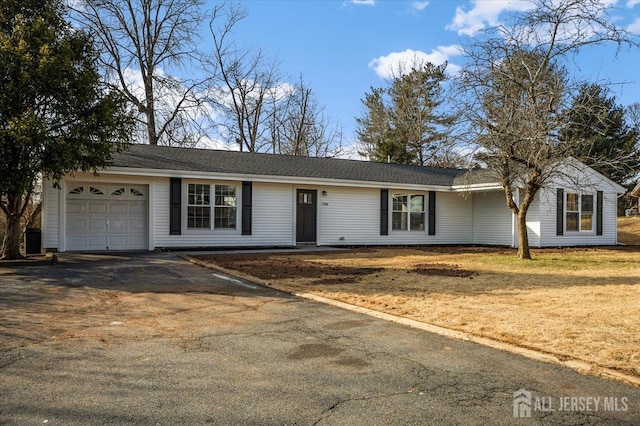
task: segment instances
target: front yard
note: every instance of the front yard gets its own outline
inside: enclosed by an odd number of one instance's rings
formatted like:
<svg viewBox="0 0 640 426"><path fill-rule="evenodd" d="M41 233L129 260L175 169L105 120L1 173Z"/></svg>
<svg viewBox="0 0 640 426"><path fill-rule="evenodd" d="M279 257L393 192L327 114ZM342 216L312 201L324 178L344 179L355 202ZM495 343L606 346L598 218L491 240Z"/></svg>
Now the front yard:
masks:
<svg viewBox="0 0 640 426"><path fill-rule="evenodd" d="M305 292L417 320L554 354L562 359L577 359L640 377L640 247L533 250L534 261L518 261L512 249L460 247L437 248L388 248L300 254L273 254L201 255L196 258L259 278L282 290Z"/></svg>
<svg viewBox="0 0 640 426"><path fill-rule="evenodd" d="M640 246L640 216L635 216L633 217L624 217L618 218L618 241L624 244L631 245L636 245Z"/></svg>

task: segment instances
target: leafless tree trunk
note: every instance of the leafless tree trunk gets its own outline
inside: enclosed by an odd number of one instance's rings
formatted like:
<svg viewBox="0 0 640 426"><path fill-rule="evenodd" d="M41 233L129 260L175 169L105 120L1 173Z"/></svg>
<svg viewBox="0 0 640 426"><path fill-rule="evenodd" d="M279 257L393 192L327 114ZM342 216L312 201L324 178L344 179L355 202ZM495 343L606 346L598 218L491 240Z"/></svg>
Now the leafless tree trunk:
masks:
<svg viewBox="0 0 640 426"><path fill-rule="evenodd" d="M199 66L200 55L196 51L196 44L199 37L199 26L205 17L202 0L80 0L73 9L76 20L93 34L99 49L107 80L112 86L122 91L140 115L139 122L146 130L146 140L153 145L163 144L176 145L191 144L203 135L202 115L206 113L202 92L205 81L179 78L168 73L173 70L186 66Z"/></svg>

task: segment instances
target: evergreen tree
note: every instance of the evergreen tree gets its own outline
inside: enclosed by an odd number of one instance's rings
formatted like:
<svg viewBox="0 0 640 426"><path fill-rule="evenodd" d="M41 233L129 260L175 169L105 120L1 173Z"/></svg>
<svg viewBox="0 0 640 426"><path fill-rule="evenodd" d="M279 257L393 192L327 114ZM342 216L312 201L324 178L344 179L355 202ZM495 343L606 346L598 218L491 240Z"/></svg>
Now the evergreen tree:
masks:
<svg viewBox="0 0 640 426"><path fill-rule="evenodd" d="M638 149L638 131L626 124L624 107L616 104L615 96L611 95L608 89L597 84L584 84L580 89L572 104L568 116L570 121L562 131L562 138L567 141L574 140L583 142L576 145L582 148L573 155L589 164L601 173L618 183L623 184L636 175L638 166L640 162L640 153Z"/></svg>
<svg viewBox="0 0 640 426"><path fill-rule="evenodd" d="M86 34L71 27L64 18L64 6L60 0L3 0L0 4L0 118L0 207L6 218L6 233L2 248L2 256L9 259L20 257L20 221L27 208L38 176L58 180L66 173L76 170L89 171L105 165L114 151L124 148L122 143L130 134L133 122L124 107L125 103L119 94L104 89L96 66L97 54L90 39Z"/></svg>
<svg viewBox="0 0 640 426"><path fill-rule="evenodd" d="M439 110L444 100L442 84L448 79L445 73L446 64L438 66L428 63L420 67L414 68L409 72L395 77L387 88L372 88L362 101L365 112L364 116L356 119L358 136L360 144L360 155L366 155L371 161L424 165L436 163L449 147L447 143L448 129L455 119L451 116L443 113Z"/></svg>

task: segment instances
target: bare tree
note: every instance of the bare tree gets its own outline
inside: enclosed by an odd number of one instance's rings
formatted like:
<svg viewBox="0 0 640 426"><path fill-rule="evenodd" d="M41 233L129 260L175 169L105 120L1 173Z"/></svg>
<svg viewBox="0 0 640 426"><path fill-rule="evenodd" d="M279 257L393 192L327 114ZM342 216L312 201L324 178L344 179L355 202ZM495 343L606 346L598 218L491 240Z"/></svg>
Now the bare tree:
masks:
<svg viewBox="0 0 640 426"><path fill-rule="evenodd" d="M625 113L628 124L636 133L640 135L640 102L636 102L626 107Z"/></svg>
<svg viewBox="0 0 640 426"><path fill-rule="evenodd" d="M205 81L179 78L169 73L199 62L199 55L196 51L200 23L206 18L202 8L203 0L78 0L73 8L75 19L93 35L98 45L107 80L111 85L122 91L139 115L140 124L144 126L146 139L151 145L166 144L194 144L203 135L202 124L202 115L206 110L201 93Z"/></svg>
<svg viewBox="0 0 640 426"><path fill-rule="evenodd" d="M267 58L260 49L242 48L232 38L232 29L247 16L247 12L235 3L215 5L210 23L211 36L213 41L212 64L217 73L209 90L209 100L217 106L224 118L222 133L230 143L237 143L240 150L255 151L262 151L272 146L268 130L268 123L273 111L269 109L277 103L278 94L274 90L278 84L278 67L276 62Z"/></svg>
<svg viewBox="0 0 640 426"><path fill-rule="evenodd" d="M261 49L240 46L233 37L233 30L247 15L246 10L234 3L220 3L214 7L210 27L213 44L212 65L217 74L212 79L208 94L210 102L216 105L223 118L218 124L219 132L230 145L237 144L240 150L310 156L328 156L337 155L341 146L342 131L329 120L315 98L313 91L300 75L296 83L292 84L283 81L276 61L267 57Z"/></svg>
<svg viewBox="0 0 640 426"><path fill-rule="evenodd" d="M324 111L324 107L320 106L312 90L300 75L295 85L283 96L272 96L274 105L272 109L271 129L274 151L278 153L299 156L333 157L340 154L342 146L342 129L328 118Z"/></svg>
<svg viewBox="0 0 640 426"><path fill-rule="evenodd" d="M508 27L500 26L477 35L467 48L470 64L461 74L460 83L467 96L462 112L470 125L471 135L480 148L483 159L503 185L507 205L517 218L518 228L518 258L531 259L526 223L527 211L540 189L548 185L566 170L566 164L561 160L579 151L589 156L588 146L583 139L562 140L559 132L566 123L571 101L582 83L568 76L565 65L584 47L612 42L621 45L638 46L637 40L608 21L609 5L597 0L534 0L534 8L527 12L513 16L513 24ZM589 164L596 164L599 159L591 158ZM602 160L612 162L616 159L608 158Z"/></svg>

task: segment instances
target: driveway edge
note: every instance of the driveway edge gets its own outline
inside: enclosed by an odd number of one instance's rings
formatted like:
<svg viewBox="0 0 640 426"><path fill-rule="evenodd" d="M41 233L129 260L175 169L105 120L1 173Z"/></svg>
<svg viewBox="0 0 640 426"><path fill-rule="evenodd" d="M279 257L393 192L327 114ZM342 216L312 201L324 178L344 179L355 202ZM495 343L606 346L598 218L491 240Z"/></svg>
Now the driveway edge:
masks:
<svg viewBox="0 0 640 426"><path fill-rule="evenodd" d="M522 356L534 360L564 366L583 374L599 376L640 387L640 377L631 375L579 359L570 359L562 360L553 354L527 348L472 334L386 313L309 293L293 291L281 288L265 280L234 270L221 267L215 264L197 259L187 255L178 255L178 257L202 267L217 271L226 275L299 297L377 318L435 334L452 339L466 341Z"/></svg>

